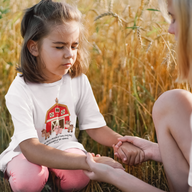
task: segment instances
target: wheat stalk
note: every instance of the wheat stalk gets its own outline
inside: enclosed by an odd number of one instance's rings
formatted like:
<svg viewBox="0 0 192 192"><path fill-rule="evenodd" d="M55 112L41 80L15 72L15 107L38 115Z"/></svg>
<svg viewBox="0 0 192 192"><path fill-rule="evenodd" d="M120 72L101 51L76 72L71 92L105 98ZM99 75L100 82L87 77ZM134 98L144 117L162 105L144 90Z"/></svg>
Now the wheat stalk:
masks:
<svg viewBox="0 0 192 192"><path fill-rule="evenodd" d="M144 46L142 40L140 31L140 27L137 27L137 36L141 46L142 48Z"/></svg>
<svg viewBox="0 0 192 192"><path fill-rule="evenodd" d="M128 13L130 18L134 18L133 13L131 9L131 6L129 4L128 9Z"/></svg>
<svg viewBox="0 0 192 192"><path fill-rule="evenodd" d="M131 21L129 22L125 20L117 14L112 12L106 12L104 13L103 13L97 16L94 20L94 21L98 21L97 20L102 18L103 17L108 16L112 16L116 18L117 18L120 23L124 22L125 24L129 24L130 23L134 21Z"/></svg>
<svg viewBox="0 0 192 192"><path fill-rule="evenodd" d="M109 12L112 12L113 10L113 0L111 0L110 3L109 8Z"/></svg>

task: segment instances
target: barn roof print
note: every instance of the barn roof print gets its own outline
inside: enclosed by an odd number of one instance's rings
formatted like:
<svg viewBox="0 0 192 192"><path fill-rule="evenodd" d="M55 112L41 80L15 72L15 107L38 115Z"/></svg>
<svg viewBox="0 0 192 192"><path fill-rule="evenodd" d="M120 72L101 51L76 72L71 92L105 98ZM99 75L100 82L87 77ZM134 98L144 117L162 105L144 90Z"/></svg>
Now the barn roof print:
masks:
<svg viewBox="0 0 192 192"><path fill-rule="evenodd" d="M57 103L54 105L47 111L45 121L45 125L47 123L48 115L51 110L57 107L61 108L65 108L67 111L67 113L70 117L70 114L67 106L65 105L59 104Z"/></svg>

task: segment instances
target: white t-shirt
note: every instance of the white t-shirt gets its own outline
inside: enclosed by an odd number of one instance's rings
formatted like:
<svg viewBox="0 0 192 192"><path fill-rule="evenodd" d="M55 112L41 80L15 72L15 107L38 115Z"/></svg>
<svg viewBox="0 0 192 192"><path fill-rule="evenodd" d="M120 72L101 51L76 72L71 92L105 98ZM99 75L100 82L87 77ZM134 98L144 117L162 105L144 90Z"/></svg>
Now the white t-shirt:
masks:
<svg viewBox="0 0 192 192"><path fill-rule="evenodd" d="M192 146L191 144L190 155L190 167L189 171L188 182L189 186L191 186L192 188Z"/></svg>
<svg viewBox="0 0 192 192"><path fill-rule="evenodd" d="M78 120L80 130L83 130L101 127L107 125L99 110L98 106L96 102L89 82L85 74L72 79L68 74L64 75L61 80L53 83L41 83L37 84L33 83L25 83L23 78L18 74L12 83L5 97L7 107L12 117L14 128L14 133L8 148L0 155L0 170L5 171L7 163L15 156L21 153L19 143L30 138L38 138L41 143L63 150L70 148L78 148L85 151L83 145L78 142L75 136L76 117Z"/></svg>

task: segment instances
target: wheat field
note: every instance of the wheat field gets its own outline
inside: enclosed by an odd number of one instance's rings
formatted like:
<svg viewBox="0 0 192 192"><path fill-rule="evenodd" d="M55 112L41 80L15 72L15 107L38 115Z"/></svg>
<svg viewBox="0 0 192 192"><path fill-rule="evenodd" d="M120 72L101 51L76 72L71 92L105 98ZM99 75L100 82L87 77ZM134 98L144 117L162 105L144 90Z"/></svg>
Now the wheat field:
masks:
<svg viewBox="0 0 192 192"><path fill-rule="evenodd" d="M123 135L135 135L152 141L157 142L154 126L151 113L154 102L162 93L168 90L177 88L190 89L187 83L179 84L176 82L177 74L177 64L175 54L175 44L174 37L167 33L168 26L158 9L157 1L151 0L114 0L70 0L66 2L76 4L82 13L89 43L90 53L90 66L87 75L91 83L93 91L101 112L104 116L107 123L110 128ZM10 85L16 74L15 67L18 63L22 39L20 35L20 25L22 14L22 10L39 1L35 0L28 1L24 0L0 0L0 114L0 153L7 147L13 132L13 125L9 114L5 106L5 102L4 97ZM147 161L138 166L125 166L127 172L132 174L146 182L164 190L168 191L167 180L163 169L163 165L152 161ZM86 132L76 130L76 135L88 151L108 156L113 157L113 152L111 148L105 147L98 144L88 137ZM82 192L97 191L121 191L113 186L105 183L91 182ZM11 191L7 182L1 172L0 191ZM44 191L55 191L60 191L54 187L54 178L51 178L51 185L46 185Z"/></svg>

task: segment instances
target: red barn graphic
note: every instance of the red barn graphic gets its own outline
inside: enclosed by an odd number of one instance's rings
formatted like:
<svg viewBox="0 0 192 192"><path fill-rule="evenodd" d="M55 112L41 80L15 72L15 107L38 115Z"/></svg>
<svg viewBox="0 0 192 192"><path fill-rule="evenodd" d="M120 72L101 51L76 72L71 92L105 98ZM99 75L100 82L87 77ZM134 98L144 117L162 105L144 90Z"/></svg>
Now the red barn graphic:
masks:
<svg viewBox="0 0 192 192"><path fill-rule="evenodd" d="M70 114L67 106L66 105L58 104L57 100L56 99L56 104L50 108L47 112L45 120L46 128L46 132L48 132L52 133L53 130L55 126L59 126L63 129L68 129L66 123L66 121L70 121Z"/></svg>

